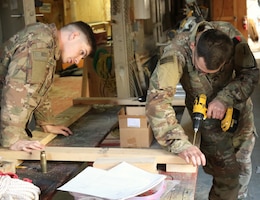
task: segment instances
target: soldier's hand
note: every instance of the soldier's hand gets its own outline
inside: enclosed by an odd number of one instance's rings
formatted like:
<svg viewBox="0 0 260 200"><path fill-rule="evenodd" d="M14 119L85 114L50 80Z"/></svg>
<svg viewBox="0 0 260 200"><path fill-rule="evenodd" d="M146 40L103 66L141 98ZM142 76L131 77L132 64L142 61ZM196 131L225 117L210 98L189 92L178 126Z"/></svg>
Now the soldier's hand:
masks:
<svg viewBox="0 0 260 200"><path fill-rule="evenodd" d="M195 146L190 146L189 148L185 150L180 153L179 154L180 157L184 159L187 163L192 163L194 167L195 166L199 166L201 165L205 166L206 164L206 160L205 155L201 152L199 148Z"/></svg>
<svg viewBox="0 0 260 200"><path fill-rule="evenodd" d="M45 133L46 132L56 134L61 134L65 136L68 136L73 134L71 130L68 128L64 126L47 125L46 125L43 125L42 127Z"/></svg>
<svg viewBox="0 0 260 200"><path fill-rule="evenodd" d="M22 151L29 152L29 153L33 151L31 150L42 150L46 147L38 141L21 140L20 140L18 141L12 145L10 147L11 150Z"/></svg>
<svg viewBox="0 0 260 200"><path fill-rule="evenodd" d="M210 118L222 120L225 114L227 109L225 105L219 101L218 100L214 100L208 104L207 117L208 118Z"/></svg>

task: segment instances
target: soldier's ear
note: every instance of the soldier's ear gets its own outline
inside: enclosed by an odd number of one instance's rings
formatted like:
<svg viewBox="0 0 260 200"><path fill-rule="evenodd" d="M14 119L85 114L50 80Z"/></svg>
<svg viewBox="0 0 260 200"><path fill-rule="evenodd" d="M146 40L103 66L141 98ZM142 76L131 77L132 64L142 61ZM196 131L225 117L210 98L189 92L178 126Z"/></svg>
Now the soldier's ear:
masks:
<svg viewBox="0 0 260 200"><path fill-rule="evenodd" d="M193 51L195 48L195 42L190 42L190 47Z"/></svg>
<svg viewBox="0 0 260 200"><path fill-rule="evenodd" d="M75 31L71 32L69 36L69 40L72 40L78 37L80 34L78 31Z"/></svg>

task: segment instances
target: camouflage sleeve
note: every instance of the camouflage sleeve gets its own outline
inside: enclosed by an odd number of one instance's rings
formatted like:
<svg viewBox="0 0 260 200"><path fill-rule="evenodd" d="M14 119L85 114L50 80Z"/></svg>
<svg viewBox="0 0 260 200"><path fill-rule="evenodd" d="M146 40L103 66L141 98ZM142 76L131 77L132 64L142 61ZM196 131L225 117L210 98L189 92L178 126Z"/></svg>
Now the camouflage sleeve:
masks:
<svg viewBox="0 0 260 200"><path fill-rule="evenodd" d="M54 117L53 115L51 102L49 98L48 94L43 98L41 103L37 108L34 113L36 121L37 124L41 126L44 125L54 125Z"/></svg>
<svg viewBox="0 0 260 200"><path fill-rule="evenodd" d="M244 102L249 98L258 82L259 78L259 70L257 66L257 64L252 52L251 51L248 44L245 42L241 42L236 45L235 50L234 60L235 70L235 77L223 90L219 92L216 98L216 99L221 101L222 102L228 107L232 107L237 104Z"/></svg>
<svg viewBox="0 0 260 200"><path fill-rule="evenodd" d="M17 141L22 137L24 138L26 135L25 128L29 119L31 119L33 113L37 107L41 102L42 98L46 93L46 89L43 83L49 78L46 77L48 69L47 65L49 61L50 54L50 50L46 48L46 44L42 43L38 43L34 46L35 45L30 46L26 43L19 46L12 57L12 59L8 67L8 72L5 78L2 94L1 109L1 142L3 147L8 147ZM37 69L36 71L33 69Z"/></svg>
<svg viewBox="0 0 260 200"><path fill-rule="evenodd" d="M176 56L168 55L162 57L158 63L156 68L151 77L150 82L149 88L147 96L146 111L147 117L152 128L155 137L159 144L164 148L171 152L175 153L179 153L190 146L192 145L188 140L188 136L185 134L183 129L176 119L176 115L174 110L172 106L172 102L176 90L176 86L179 82L182 72L182 67Z"/></svg>
<svg viewBox="0 0 260 200"><path fill-rule="evenodd" d="M53 60L54 51L52 47L47 47L43 42L42 44L38 42L35 47L31 48L32 56L30 61L31 63L31 71L29 70L30 77L28 81L30 87L35 88L32 95L32 99L37 98L38 101L36 109L34 110L34 114L37 124L40 125L54 124L54 118L51 105L51 101L49 99L48 93L50 88L52 84L52 78L55 68L56 63Z"/></svg>

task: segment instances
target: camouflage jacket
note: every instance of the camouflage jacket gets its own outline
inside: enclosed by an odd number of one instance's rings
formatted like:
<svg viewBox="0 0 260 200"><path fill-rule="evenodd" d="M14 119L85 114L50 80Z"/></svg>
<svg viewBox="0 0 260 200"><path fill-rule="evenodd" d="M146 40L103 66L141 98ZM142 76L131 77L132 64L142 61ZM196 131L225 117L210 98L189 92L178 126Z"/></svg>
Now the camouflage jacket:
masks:
<svg viewBox="0 0 260 200"><path fill-rule="evenodd" d="M26 135L25 129L29 120L31 119L33 114L34 114L37 124L41 125L46 124L54 124L50 102L47 94L53 82L56 65L56 60L58 60L60 56L60 50L58 45L57 30L54 24L48 25L40 23L35 23L26 27L12 37L1 46L0 53L0 90L2 94L1 103L1 125L0 129L1 133L1 142L2 146L9 146Z"/></svg>
<svg viewBox="0 0 260 200"><path fill-rule="evenodd" d="M176 86L180 81L186 93L185 103L191 115L195 97L200 94L205 93L209 102L214 99L218 99L228 107L235 107L241 111L247 111L249 119L251 119L252 111L252 105L250 98L254 88L258 81L259 72L253 55L243 37L230 23L224 22L205 22L212 28L220 29L228 34L232 38L239 35L243 40L235 46L234 55L230 61L226 63L222 70L213 74L201 74L195 68L192 63L192 52L190 48L190 42L194 41L197 29L190 33L186 32L178 34L164 50L163 54L157 64L157 66L150 79L150 83L147 96L146 111L147 116L153 130L155 137L161 146L165 147L169 152L178 153L192 145L189 141L187 136L176 118L175 112L171 104L176 90ZM219 126L219 120L209 120L210 127L215 126ZM249 126L254 130L254 122L251 120Z"/></svg>

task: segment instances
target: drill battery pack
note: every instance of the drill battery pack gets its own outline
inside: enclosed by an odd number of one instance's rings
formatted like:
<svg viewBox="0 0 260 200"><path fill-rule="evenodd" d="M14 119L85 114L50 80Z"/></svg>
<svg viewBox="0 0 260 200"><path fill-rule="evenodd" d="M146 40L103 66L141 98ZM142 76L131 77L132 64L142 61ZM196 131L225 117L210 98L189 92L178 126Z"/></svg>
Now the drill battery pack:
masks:
<svg viewBox="0 0 260 200"><path fill-rule="evenodd" d="M234 108L228 108L224 118L221 122L221 127L224 132L231 132L231 133L235 132L238 126L238 118L239 120L240 111Z"/></svg>

